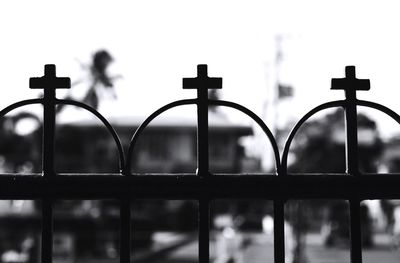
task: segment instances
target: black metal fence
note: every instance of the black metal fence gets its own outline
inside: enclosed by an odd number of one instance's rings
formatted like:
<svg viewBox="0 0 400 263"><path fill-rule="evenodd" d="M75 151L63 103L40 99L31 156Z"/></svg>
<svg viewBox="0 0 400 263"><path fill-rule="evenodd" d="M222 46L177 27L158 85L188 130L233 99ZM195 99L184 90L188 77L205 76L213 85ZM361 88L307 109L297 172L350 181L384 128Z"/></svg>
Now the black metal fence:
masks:
<svg viewBox="0 0 400 263"><path fill-rule="evenodd" d="M346 77L341 79L332 79L332 89L341 89L345 91L345 99L326 103L318 106L306 114L294 127L287 140L281 158L275 138L265 123L255 113L243 106L229 101L208 99L207 90L222 88L222 78L208 78L206 65L198 65L198 77L183 79L183 89L197 89L197 98L177 101L168 104L151 114L134 133L126 157L117 134L107 120L93 108L77 101L56 99L56 88L70 88L70 79L56 77L55 65L46 65L44 77L30 79L30 89L45 89L43 98L20 101L7 107L0 112L0 117L19 107L34 104L42 104L44 108L42 174L1 174L0 179L0 199L42 199L42 239L41 258L44 263L52 263L53 227L53 204L55 199L118 199L120 204L120 261L124 263L131 262L131 201L141 198L197 200L199 205L199 259L201 263L209 262L210 201L220 198L246 198L272 200L274 205L274 257L276 263L283 263L285 259L284 242L284 205L287 200L296 199L341 199L348 200L350 204L351 230L351 263L362 263L361 247L360 202L367 199L393 199L400 198L400 176L392 174L361 174L358 163L357 106L364 106L384 112L400 124L400 116L385 106L373 102L356 99L356 90L369 90L369 80L356 79L354 66L346 67ZM273 148L276 172L268 174L255 174L248 176L241 174L211 174L209 170L208 141L208 109L210 105L229 107L240 111L249 116L261 127ZM151 174L141 175L132 173L130 167L135 145L146 126L157 116L174 107L197 104L197 146L198 152L197 171L192 174L176 174L169 176L162 174ZM55 107L60 104L80 107L94 114L105 126L113 137L118 150L120 172L115 174L65 174L57 173L54 168L55 142ZM290 146L296 133L305 121L318 112L333 107L342 107L345 113L346 147L346 159L347 171L341 174L288 174L288 157Z"/></svg>

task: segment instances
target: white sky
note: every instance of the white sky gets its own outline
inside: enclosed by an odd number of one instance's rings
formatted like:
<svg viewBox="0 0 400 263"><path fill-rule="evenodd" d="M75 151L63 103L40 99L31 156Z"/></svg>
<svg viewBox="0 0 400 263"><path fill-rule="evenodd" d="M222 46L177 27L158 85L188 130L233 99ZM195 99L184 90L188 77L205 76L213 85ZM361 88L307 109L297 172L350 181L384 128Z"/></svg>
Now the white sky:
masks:
<svg viewBox="0 0 400 263"><path fill-rule="evenodd" d="M116 59L112 71L125 76L116 85L119 100L102 105L101 112L107 114L120 114L123 110L136 115L144 115L173 100L195 96L195 92L181 89L182 77L195 77L197 64L208 63L210 76L224 77L222 98L243 104L263 116L263 106L276 79L276 36L282 36L283 59L279 79L295 87L295 96L279 114L283 117L298 119L306 112L315 106L326 101L344 97L342 92L329 90L331 77L343 77L345 65L356 65L359 78L371 78L371 90L358 97L382 103L400 113L400 105L397 98L400 82L398 77L400 57L400 3L396 1L362 1L336 0L332 1L232 0L187 0L105 1L93 0L45 1L16 0L0 2L0 80L3 94L0 98L0 108L20 99L33 97L36 93L28 89L28 77L43 75L43 64L56 63L59 76L70 76L73 81L81 77L78 60L87 62L93 52L100 48L107 48ZM383 134L390 134L394 127L383 124Z"/></svg>

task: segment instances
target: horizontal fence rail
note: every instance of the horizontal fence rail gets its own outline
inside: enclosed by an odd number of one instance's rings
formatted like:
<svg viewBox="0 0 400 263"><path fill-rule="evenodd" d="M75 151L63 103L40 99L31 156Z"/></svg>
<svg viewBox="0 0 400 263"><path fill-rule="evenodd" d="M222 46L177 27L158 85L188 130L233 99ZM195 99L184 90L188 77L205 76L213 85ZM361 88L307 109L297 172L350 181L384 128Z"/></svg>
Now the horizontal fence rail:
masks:
<svg viewBox="0 0 400 263"><path fill-rule="evenodd" d="M131 214L130 209L132 200L141 198L197 200L199 204L199 262L204 263L209 262L210 202L216 199L230 198L272 200L274 204L274 257L276 263L283 263L285 259L284 238L284 205L287 200L296 199L341 199L350 201L351 263L361 263L360 201L368 199L400 199L400 174L361 174L358 165L357 106L372 108L385 113L400 124L400 116L385 106L373 102L357 100L356 90L369 90L369 81L356 79L354 66L346 67L346 78L332 80L332 89L340 89L345 91L345 99L321 104L310 111L295 125L286 142L281 157L274 136L264 121L253 112L237 103L219 100L208 100L207 89L218 89L222 87L222 78L208 78L206 65L199 65L197 77L183 79L183 89L197 89L197 98L172 102L160 108L148 117L135 132L131 140L126 157L121 141L111 124L95 109L80 102L69 100L60 100L56 98L56 88L70 88L70 78L57 78L54 65L45 65L45 76L38 78L31 78L31 88L44 88L44 97L40 99L25 100L11 105L0 111L0 117L19 107L34 104L43 104L43 165L41 174L1 174L0 179L0 199L41 199L43 203L42 262L52 263L53 223L53 202L57 199L115 199L120 201L121 240L120 259L122 263L131 262ZM209 170L208 141L208 109L210 105L225 106L241 111L255 121L265 134L272 147L276 169L274 173L258 174L212 174ZM120 173L96 174L69 174L57 173L54 168L55 107L60 104L77 106L94 114L103 124L112 136L118 150ZM184 105L196 105L198 122L197 129L197 143L198 157L197 170L187 174L139 174L131 172L131 160L135 153L134 148L142 133L153 119L169 109ZM346 171L339 174L320 173L308 174L294 174L288 172L288 157L292 141L300 128L311 116L324 109L341 107L345 110L346 132Z"/></svg>
<svg viewBox="0 0 400 263"><path fill-rule="evenodd" d="M400 199L399 185L400 181L400 174L368 174L358 178L344 174L291 174L287 176L263 175L214 175L206 179L198 177L194 174L163 174L158 175L152 174L144 175L122 176L118 174L113 175L63 174L58 174L56 179L47 179L39 175L0 175L0 190L2 199L35 199L45 196L58 199L89 199L130 197L134 198L175 199L197 199L203 196L209 196L213 198L258 198L271 200L277 198L285 200L292 199L349 199L358 196L361 200L376 199Z"/></svg>

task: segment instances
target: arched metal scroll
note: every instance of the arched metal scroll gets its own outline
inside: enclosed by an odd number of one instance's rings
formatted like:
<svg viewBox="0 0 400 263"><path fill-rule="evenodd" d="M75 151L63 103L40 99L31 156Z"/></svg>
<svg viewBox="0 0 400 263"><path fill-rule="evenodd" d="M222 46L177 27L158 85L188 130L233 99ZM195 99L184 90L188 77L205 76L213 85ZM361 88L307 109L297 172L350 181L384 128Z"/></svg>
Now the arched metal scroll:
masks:
<svg viewBox="0 0 400 263"><path fill-rule="evenodd" d="M299 129L310 117L323 110L336 107L345 107L345 103L344 99L339 101L334 101L319 105L310 111L299 120L293 128L290 133L286 141L283 152L282 157L282 164L283 174L287 174L287 167L288 155L290 148L292 142L295 136ZM400 115L395 112L389 108L381 104L369 101L361 100L357 100L356 103L357 106L362 106L375 109L386 114L394 120L400 125Z"/></svg>
<svg viewBox="0 0 400 263"><path fill-rule="evenodd" d="M263 131L268 138L271 145L273 149L276 169L279 173L281 167L280 160L279 151L277 143L274 136L268 127L262 119L252 111L249 109L239 104L233 102L220 100L209 100L209 105L213 105L222 106L233 108L240 111L245 114L249 117L256 122Z"/></svg>
<svg viewBox="0 0 400 263"><path fill-rule="evenodd" d="M400 124L400 115L395 112L389 108L385 106L378 103L372 102L371 101L357 100L357 105L375 109L388 115L389 116L399 124Z"/></svg>
<svg viewBox="0 0 400 263"><path fill-rule="evenodd" d="M196 99L189 99L185 100L180 100L172 102L160 108L147 117L137 129L131 139L127 154L126 168L124 174L126 174L130 173L131 167L131 162L133 151L139 137L147 126L151 123L150 122L160 115L164 112L171 109L179 106L190 105L196 104Z"/></svg>
<svg viewBox="0 0 400 263"><path fill-rule="evenodd" d="M212 105L221 106L232 108L237 110L247 115L258 124L268 138L272 146L274 153L275 165L278 172L280 168L280 160L278 146L274 137L271 131L260 117L252 111L245 107L239 104L233 102L221 100L208 100L208 105ZM158 116L167 111L171 109L179 106L190 105L194 105L198 103L198 99L189 99L185 100L181 100L172 102L160 108L154 112L149 116L146 119L139 127L135 132L131 140L128 151L127 156L127 163L126 172L129 173L131 169L131 162L133 155L134 148L138 139L140 135L149 124Z"/></svg>
<svg viewBox="0 0 400 263"><path fill-rule="evenodd" d="M197 104L197 99L189 99L183 100L175 101L164 106L158 109L145 119L145 120L138 128L135 132L131 140L129 148L127 154L127 166L126 171L128 174L131 169L131 161L133 154L135 146L140 135L144 130L156 117L169 110L176 107L180 106L189 105L193 105ZM267 136L273 148L276 168L279 172L280 166L280 160L278 147L275 139L272 133L265 123L253 112L247 108L243 106L233 102L220 100L208 100L209 105L223 106L233 108L240 111L248 116L256 122Z"/></svg>
<svg viewBox="0 0 400 263"><path fill-rule="evenodd" d="M349 112L354 115L356 113L355 108L357 106L362 106L375 109L386 114L400 124L400 115L389 108L380 104L374 102L362 100L357 100L355 92L357 90L369 90L369 81L365 80L360 80L355 78L355 67L346 67L346 78L342 79L332 79L332 89L345 89L346 100L334 101L322 104L314 108L301 118L293 128L288 137L285 144L282 156L282 160L281 162L283 174L287 174L287 167L288 155L292 141L299 129L310 117L323 110L336 107L342 107L346 112L346 125L347 133L349 133L348 129L352 129L353 137L357 129L356 123L357 123L356 115L349 119ZM353 146L351 147L357 147L357 140L348 140ZM351 171L356 175L358 171ZM345 82L350 80L349 84ZM335 84L339 85L336 87L333 85ZM346 86L350 84L355 86Z"/></svg>
<svg viewBox="0 0 400 263"><path fill-rule="evenodd" d="M5 115L13 110L14 110L18 108L25 106L37 104L42 104L43 99L28 99L30 100L25 100L14 103L6 107L0 111L0 118L5 116Z"/></svg>
<svg viewBox="0 0 400 263"><path fill-rule="evenodd" d="M334 101L325 103L318 106L311 110L300 119L293 128L290 133L285 143L284 149L282 155L282 175L286 175L287 173L287 166L288 156L291 144L300 127L312 116L321 111L324 110L331 108L338 107L342 107L344 106L344 102L345 101L342 100L338 101Z"/></svg>
<svg viewBox="0 0 400 263"><path fill-rule="evenodd" d="M62 104L67 105L78 106L76 107L82 108L90 112L98 118L105 126L112 136L116 144L118 150L119 158L119 170L121 171L125 164L124 154L122 144L115 130L114 129L104 116L101 115L98 111L91 107L83 103L71 100L56 99L56 105ZM38 99L32 99L20 101L12 104L6 107L0 111L0 118L5 116L8 113L18 108L25 106L37 104L44 104L44 98L40 98Z"/></svg>
<svg viewBox="0 0 400 263"><path fill-rule="evenodd" d="M117 147L118 152L119 156L119 169L121 173L122 171L125 166L125 160L123 148L121 141L118 135L115 130L105 117L100 114L97 110L90 106L86 104L77 101L61 99L57 99L56 104L70 105L78 107L84 109L88 111L97 117L104 125L112 136Z"/></svg>

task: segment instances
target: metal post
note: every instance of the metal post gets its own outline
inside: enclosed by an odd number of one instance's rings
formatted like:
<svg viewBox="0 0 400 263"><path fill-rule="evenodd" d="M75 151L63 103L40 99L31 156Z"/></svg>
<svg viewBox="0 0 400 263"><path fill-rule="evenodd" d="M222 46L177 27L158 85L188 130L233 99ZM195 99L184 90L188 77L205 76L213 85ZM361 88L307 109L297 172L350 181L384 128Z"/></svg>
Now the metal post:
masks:
<svg viewBox="0 0 400 263"><path fill-rule="evenodd" d="M285 261L285 248L284 227L284 201L280 199L276 200L274 200L274 262L277 263L284 263Z"/></svg>
<svg viewBox="0 0 400 263"><path fill-rule="evenodd" d="M208 150L209 146L208 133L208 92L207 87L199 87L197 90L197 115L198 119L197 132L198 164L197 171L197 175L205 178L209 176L209 167ZM210 215L210 204L207 194L204 197L200 198L199 203L199 263L209 263L209 247ZM198 65L198 76L207 76L207 65Z"/></svg>
<svg viewBox="0 0 400 263"><path fill-rule="evenodd" d="M198 152L197 161L197 174L201 177L207 177L209 174L208 145L208 89L222 89L222 78L212 78L208 77L207 69L207 65L198 65L197 70L197 77L193 78L183 78L183 89L197 89L197 116L198 120L197 133L197 154Z"/></svg>
<svg viewBox="0 0 400 263"><path fill-rule="evenodd" d="M359 176L359 167L358 163L359 159L358 150L358 138L357 133L358 129L357 120L356 95L356 90L350 87L345 92L346 99L345 110L346 143L346 172L353 176ZM362 263L361 231L360 212L360 201L356 198L349 199L350 209L350 218L351 258L351 263ZM355 78L355 72L354 67L346 67L346 77Z"/></svg>
<svg viewBox="0 0 400 263"><path fill-rule="evenodd" d="M208 151L209 147L208 142L209 142L208 135L208 90L205 88L198 88L197 91L198 100L197 109L198 124L197 127L197 136L198 158L198 167L197 174L203 177L207 177L209 172L209 160ZM207 68L199 67L199 71L202 72L205 70L206 73Z"/></svg>
<svg viewBox="0 0 400 263"><path fill-rule="evenodd" d="M52 179L55 175L54 162L54 155L55 151L54 147L55 141L55 124L56 88L70 88L70 78L56 78L56 69L55 65L45 65L45 73L43 77L37 78L30 78L30 89L44 89L43 106L43 160L42 165L43 177L46 179ZM42 251L41 255L43 263L52 263L53 233L53 214L52 199L48 197L42 199Z"/></svg>
<svg viewBox="0 0 400 263"><path fill-rule="evenodd" d="M369 80L357 79L354 66L347 66L345 70L345 78L341 79L332 79L332 85L331 89L341 89L345 91L345 119L346 141L346 172L351 176L360 176L358 161L359 159L358 153L357 120L357 105L356 90L370 90L370 84ZM349 201L350 203L350 219L351 241L351 263L362 263L362 257L361 235L360 208L360 199L356 196L352 196ZM358 189L354 189L355 193Z"/></svg>
<svg viewBox="0 0 400 263"><path fill-rule="evenodd" d="M202 178L206 179L209 175L208 129L208 89L218 89L222 88L222 78L209 78L207 72L207 65L198 65L197 70L197 78L183 78L183 89L197 89L197 116L198 120L197 133L197 147L198 151L197 162L197 175ZM199 200L199 259L200 263L209 263L209 248L210 214L210 201L207 193L203 193Z"/></svg>
<svg viewBox="0 0 400 263"><path fill-rule="evenodd" d="M52 261L53 243L53 211L52 202L49 198L44 198L42 201L42 248L41 253L42 263L51 263Z"/></svg>
<svg viewBox="0 0 400 263"><path fill-rule="evenodd" d="M120 229L120 242L121 246L120 251L120 262L123 263L130 263L131 261L131 250L130 252L131 246L131 204L130 199L126 198L124 198L119 202L121 203L120 208L120 220L121 224Z"/></svg>

